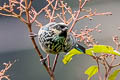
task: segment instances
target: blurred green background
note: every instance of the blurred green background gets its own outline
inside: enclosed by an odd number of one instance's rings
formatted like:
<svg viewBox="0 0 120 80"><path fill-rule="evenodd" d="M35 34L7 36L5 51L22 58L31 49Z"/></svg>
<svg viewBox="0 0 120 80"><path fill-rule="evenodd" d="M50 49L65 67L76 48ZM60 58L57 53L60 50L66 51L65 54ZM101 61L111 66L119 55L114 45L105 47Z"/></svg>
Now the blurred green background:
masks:
<svg viewBox="0 0 120 80"><path fill-rule="evenodd" d="M43 66L41 64L39 60L39 56L38 56L33 48L33 46L31 40L30 41L28 34L29 36L26 25L21 22L17 19L9 17L0 16L0 66L1 66L2 66L2 63L16 60L18 61L8 70L6 74L9 74L11 79L12 80L49 80L49 78L48 74L45 70ZM120 32L118 29L119 26L120 28L120 0L90 0L85 7L88 9L91 8L94 10L95 9L97 9L98 12L111 12L114 14L111 16L97 16L92 18L95 18L91 21L87 19L82 20L78 23L76 25L75 29L85 27L83 26L93 27L97 25L97 24L101 24L103 25L99 28L102 30L102 33L93 32L93 34L96 40L101 44L110 45L114 47L115 47L115 45L112 40L112 36L114 35L118 35L119 37ZM69 64L65 65L62 63L63 54L61 54L58 60L58 63L55 72L56 80L85 80L87 79L87 75L84 74L85 69L87 69L90 65L94 65L96 64L94 60L90 57L86 55L83 55L75 56L71 62ZM45 0L34 0L33 2L33 6L38 10L43 7L46 3ZM65 0L69 5L75 9L77 9L78 0ZM42 17L38 19L45 24L46 24L46 20ZM38 28L34 25L34 32L36 33L38 32ZM2 5L3 1L8 1L6 0L0 0L0 5ZM98 80L95 75L92 80ZM51 58L54 58L54 55L51 55ZM118 76L117 80L119 80L120 76ZM0 69L3 68L1 67L0 67Z"/></svg>

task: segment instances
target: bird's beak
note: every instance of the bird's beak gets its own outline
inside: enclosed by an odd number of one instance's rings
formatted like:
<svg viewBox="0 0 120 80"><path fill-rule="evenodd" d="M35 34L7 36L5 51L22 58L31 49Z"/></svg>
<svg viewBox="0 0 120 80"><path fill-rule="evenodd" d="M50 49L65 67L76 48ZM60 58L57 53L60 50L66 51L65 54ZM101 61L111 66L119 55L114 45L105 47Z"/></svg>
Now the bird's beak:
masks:
<svg viewBox="0 0 120 80"><path fill-rule="evenodd" d="M66 26L63 30L62 28L62 31L67 31L68 29Z"/></svg>

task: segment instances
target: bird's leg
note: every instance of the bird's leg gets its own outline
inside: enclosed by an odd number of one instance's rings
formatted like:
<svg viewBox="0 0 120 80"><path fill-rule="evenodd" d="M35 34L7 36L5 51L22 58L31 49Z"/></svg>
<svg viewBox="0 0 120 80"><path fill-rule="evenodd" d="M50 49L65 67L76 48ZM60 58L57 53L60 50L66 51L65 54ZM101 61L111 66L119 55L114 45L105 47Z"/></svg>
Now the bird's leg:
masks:
<svg viewBox="0 0 120 80"><path fill-rule="evenodd" d="M29 36L32 38L39 36L38 35L38 34L33 33L35 32L30 32Z"/></svg>
<svg viewBox="0 0 120 80"><path fill-rule="evenodd" d="M48 53L47 56L48 68L50 68L50 58Z"/></svg>

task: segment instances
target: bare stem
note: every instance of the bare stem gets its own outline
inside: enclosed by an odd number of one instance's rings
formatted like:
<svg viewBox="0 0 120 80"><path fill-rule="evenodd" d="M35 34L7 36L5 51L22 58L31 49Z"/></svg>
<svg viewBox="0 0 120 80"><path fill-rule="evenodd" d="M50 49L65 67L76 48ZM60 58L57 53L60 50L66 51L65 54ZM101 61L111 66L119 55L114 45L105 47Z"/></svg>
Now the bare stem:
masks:
<svg viewBox="0 0 120 80"><path fill-rule="evenodd" d="M99 80L102 80L101 71L100 73L100 68L99 59L97 57L96 60L98 67L98 76Z"/></svg>
<svg viewBox="0 0 120 80"><path fill-rule="evenodd" d="M58 0L56 0L55 5L53 8L52 14L50 20L50 22L53 22L54 21L54 17L55 11L57 7L58 3Z"/></svg>
<svg viewBox="0 0 120 80"><path fill-rule="evenodd" d="M32 32L32 30L31 26L29 12L28 6L27 2L28 4L27 0L25 0L26 14L27 20L27 24L29 32ZM31 38L33 45L36 51L37 52L41 59L43 59L43 57L40 52L38 48L34 38ZM43 64L45 68L49 74L51 78L51 80L55 80L54 75L50 68L49 69L46 63L43 63Z"/></svg>
<svg viewBox="0 0 120 80"><path fill-rule="evenodd" d="M54 73L55 69L57 62L59 54L56 54L53 65L52 71L53 71Z"/></svg>
<svg viewBox="0 0 120 80"><path fill-rule="evenodd" d="M104 76L104 80L107 80L108 77L112 68L113 67L109 67L107 71Z"/></svg>
<svg viewBox="0 0 120 80"><path fill-rule="evenodd" d="M71 32L73 28L78 20L77 20L79 16L82 9L87 2L89 0L86 0L82 3L84 4L80 4L83 2L80 0L79 1L79 10L77 12L75 19L74 19L72 24L69 30L69 32Z"/></svg>
<svg viewBox="0 0 120 80"><path fill-rule="evenodd" d="M48 68L50 68L50 59L49 54L47 54L47 58Z"/></svg>

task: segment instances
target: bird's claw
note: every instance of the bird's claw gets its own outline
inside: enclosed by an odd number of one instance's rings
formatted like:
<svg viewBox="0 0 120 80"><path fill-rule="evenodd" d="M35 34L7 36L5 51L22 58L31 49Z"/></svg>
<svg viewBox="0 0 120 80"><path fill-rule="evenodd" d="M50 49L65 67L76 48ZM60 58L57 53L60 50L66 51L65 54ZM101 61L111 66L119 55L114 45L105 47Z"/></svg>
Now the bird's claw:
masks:
<svg viewBox="0 0 120 80"><path fill-rule="evenodd" d="M44 64L46 62L47 58L45 57L46 58L40 59L41 64Z"/></svg>
<svg viewBox="0 0 120 80"><path fill-rule="evenodd" d="M38 35L32 32L30 32L29 37L33 37L32 38L39 36Z"/></svg>

